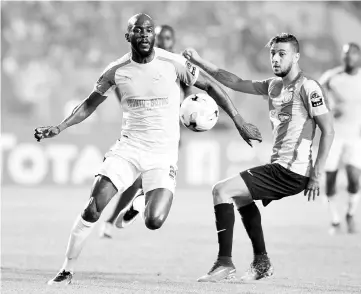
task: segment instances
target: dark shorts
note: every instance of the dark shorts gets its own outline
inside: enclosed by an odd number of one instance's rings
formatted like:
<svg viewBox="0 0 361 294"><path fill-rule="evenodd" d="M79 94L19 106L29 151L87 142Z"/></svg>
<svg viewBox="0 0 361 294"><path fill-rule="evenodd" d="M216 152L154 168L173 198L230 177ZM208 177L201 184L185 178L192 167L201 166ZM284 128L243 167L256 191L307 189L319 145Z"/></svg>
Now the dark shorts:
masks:
<svg viewBox="0 0 361 294"><path fill-rule="evenodd" d="M309 178L293 172L281 166L280 164L275 163L273 164L268 164L252 168L242 172L240 174L247 186L254 200L262 200L263 205L266 206L273 200L277 200L300 193L306 188Z"/></svg>

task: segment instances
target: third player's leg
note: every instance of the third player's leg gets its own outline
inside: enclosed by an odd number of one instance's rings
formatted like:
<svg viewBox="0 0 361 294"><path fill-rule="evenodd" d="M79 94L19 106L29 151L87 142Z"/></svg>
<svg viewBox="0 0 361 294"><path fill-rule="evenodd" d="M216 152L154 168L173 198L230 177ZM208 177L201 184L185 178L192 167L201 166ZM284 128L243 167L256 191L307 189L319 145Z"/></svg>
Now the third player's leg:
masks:
<svg viewBox="0 0 361 294"><path fill-rule="evenodd" d="M140 176L128 189L124 191L124 193L120 196L116 206L112 214L108 220L109 223L114 224L115 221L121 211L126 208L133 199L138 192L142 187L142 180Z"/></svg>
<svg viewBox="0 0 361 294"><path fill-rule="evenodd" d="M355 194L359 192L360 186L361 169L358 168L352 165L347 165L346 168L347 177L348 181L348 185L347 189L350 194Z"/></svg>
<svg viewBox="0 0 361 294"><path fill-rule="evenodd" d="M360 198L360 181L361 171L358 167L351 165L347 165L346 168L347 175L348 181L348 185L347 189L349 194L348 197L348 207L346 217L346 219L348 227L348 232L351 233L355 233L356 231L356 226L354 218L358 205Z"/></svg>

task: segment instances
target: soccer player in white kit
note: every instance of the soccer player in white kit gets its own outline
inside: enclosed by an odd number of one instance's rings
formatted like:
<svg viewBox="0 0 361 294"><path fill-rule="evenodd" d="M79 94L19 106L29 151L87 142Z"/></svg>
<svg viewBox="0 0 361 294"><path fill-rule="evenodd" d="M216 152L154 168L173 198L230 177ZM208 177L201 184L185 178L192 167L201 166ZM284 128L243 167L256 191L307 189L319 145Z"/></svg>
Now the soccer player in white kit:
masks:
<svg viewBox="0 0 361 294"><path fill-rule="evenodd" d="M142 180L140 176L121 196L109 218L105 221L100 230L100 237L112 238L112 231L115 224L119 228L124 228L132 224L139 215L141 215L144 209L145 197L142 188ZM156 36L155 46L170 52L174 53L174 46L176 42L174 29L168 25L161 25L154 29ZM192 94L192 87L188 86L182 82L180 82L181 98L181 103L184 98ZM121 95L116 91L117 98L121 103Z"/></svg>
<svg viewBox="0 0 361 294"><path fill-rule="evenodd" d="M328 233L333 234L340 231L340 219L335 200L336 188L336 180L338 171L341 167L345 167L346 171L348 184L347 188L349 195L349 201L346 216L347 229L350 234L356 231L354 216L360 196L359 185L360 187L361 161L361 71L358 65L360 58L360 47L354 43L348 43L343 46L342 53L342 61L343 65L325 72L319 81L328 92L331 99L335 120L335 140L326 163L326 194L328 198L331 217L331 227Z"/></svg>
<svg viewBox="0 0 361 294"><path fill-rule="evenodd" d="M125 37L131 46L131 52L109 65L98 80L92 93L78 106L73 110L72 114L57 126L43 127L37 128L34 135L37 140L54 137L67 128L84 120L104 101L111 90L117 88L121 95L124 112L121 136L105 156L105 160L96 176L89 201L82 213L75 222L70 235L64 263L57 275L47 283L51 285L61 283L70 284L73 276L74 266L86 239L106 206L115 194L124 192L141 174L146 200L146 207L144 212L145 224L151 230L159 229L166 219L170 210L173 198L177 168L179 132L179 107L180 93L179 82L182 81L188 85L193 85L207 92L232 119L240 134L247 143L251 145L251 140L262 140L258 129L251 124L246 123L235 108L225 91L215 84L195 66L181 56L154 47L155 36L153 20L147 14L137 14L128 20L128 29Z"/></svg>

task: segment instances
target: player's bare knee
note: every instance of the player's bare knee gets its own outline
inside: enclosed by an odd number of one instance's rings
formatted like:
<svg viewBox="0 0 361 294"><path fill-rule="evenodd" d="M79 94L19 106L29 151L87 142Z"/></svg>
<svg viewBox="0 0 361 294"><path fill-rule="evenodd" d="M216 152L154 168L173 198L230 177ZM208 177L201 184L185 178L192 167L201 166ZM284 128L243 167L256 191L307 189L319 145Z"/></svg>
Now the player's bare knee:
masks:
<svg viewBox="0 0 361 294"><path fill-rule="evenodd" d="M87 206L84 210L82 214L82 217L85 221L93 223L97 221L100 217L101 213L102 212L98 210L95 199L92 197L91 197Z"/></svg>
<svg viewBox="0 0 361 294"><path fill-rule="evenodd" d="M160 229L164 222L163 218L151 216L149 217L145 217L145 224L147 228L151 230L155 230Z"/></svg>
<svg viewBox="0 0 361 294"><path fill-rule="evenodd" d="M228 203L230 199L227 193L226 187L226 183L222 181L217 183L212 187L212 191L213 199L215 204Z"/></svg>

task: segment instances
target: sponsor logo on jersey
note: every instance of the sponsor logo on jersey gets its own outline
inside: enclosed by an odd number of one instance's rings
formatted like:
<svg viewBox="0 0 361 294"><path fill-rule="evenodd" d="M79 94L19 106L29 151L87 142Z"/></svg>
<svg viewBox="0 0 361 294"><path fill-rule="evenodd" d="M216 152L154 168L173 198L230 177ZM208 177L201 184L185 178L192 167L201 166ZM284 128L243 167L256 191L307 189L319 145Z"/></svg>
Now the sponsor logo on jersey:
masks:
<svg viewBox="0 0 361 294"><path fill-rule="evenodd" d="M141 109L139 108L149 109L160 108L169 105L169 101L168 96L167 98L163 98L145 99L128 99L126 100L127 106L131 109Z"/></svg>
<svg viewBox="0 0 361 294"><path fill-rule="evenodd" d="M291 87L286 91L285 92L284 91L283 98L282 102L284 103L288 103L293 99L295 90L295 87Z"/></svg>
<svg viewBox="0 0 361 294"><path fill-rule="evenodd" d="M292 118L291 114L285 113L286 112L281 112L278 114L278 118L281 123L285 123L291 121L291 117Z"/></svg>
<svg viewBox="0 0 361 294"><path fill-rule="evenodd" d="M310 98L312 107L317 107L323 105L323 99L321 95L316 91L315 91L311 93Z"/></svg>

